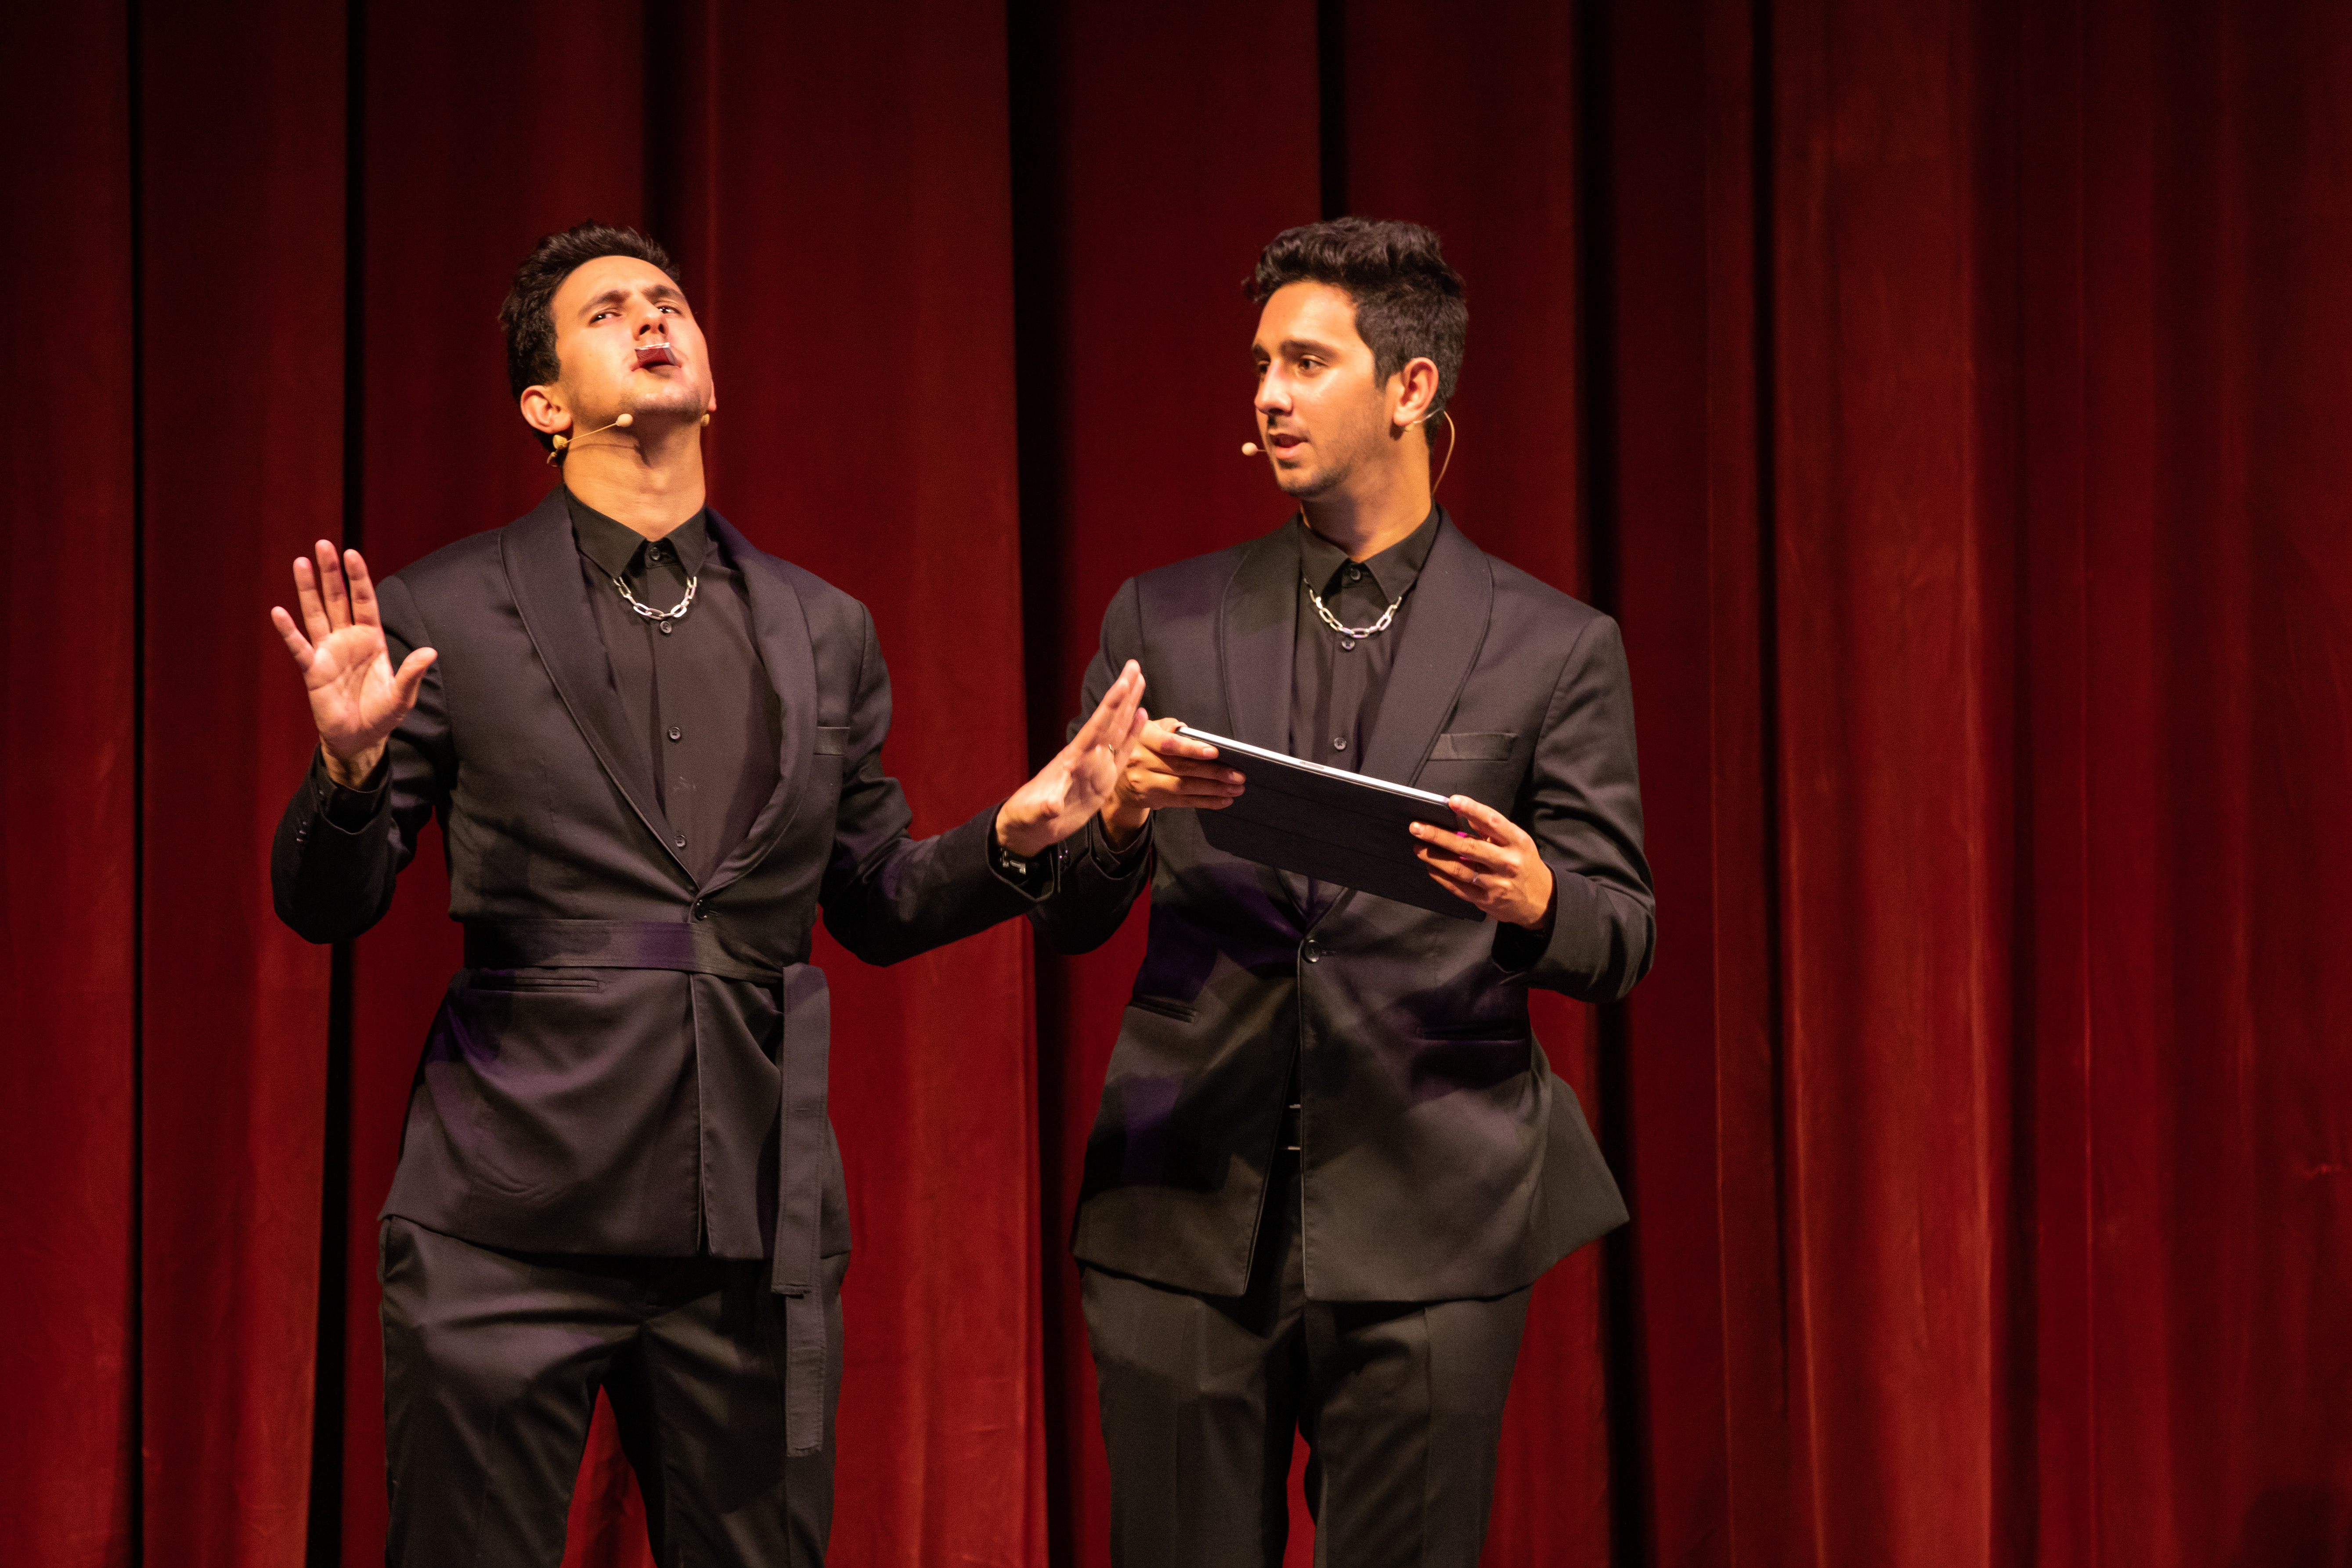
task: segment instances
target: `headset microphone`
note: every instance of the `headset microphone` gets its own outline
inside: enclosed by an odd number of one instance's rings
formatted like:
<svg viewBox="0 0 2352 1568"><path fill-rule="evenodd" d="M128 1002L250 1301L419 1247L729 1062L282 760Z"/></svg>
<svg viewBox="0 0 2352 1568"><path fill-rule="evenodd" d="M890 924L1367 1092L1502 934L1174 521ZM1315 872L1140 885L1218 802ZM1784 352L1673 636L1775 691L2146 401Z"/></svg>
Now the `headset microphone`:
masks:
<svg viewBox="0 0 2352 1568"><path fill-rule="evenodd" d="M576 438L559 434L552 437L552 447L547 456L546 462L551 466L572 447L575 447L587 438L615 427L627 428L634 423L633 414L623 413L612 423Z"/></svg>
<svg viewBox="0 0 2352 1568"><path fill-rule="evenodd" d="M1263 450L1256 442L1252 441L1244 443L1241 447L1242 456L1252 458L1261 455Z"/></svg>

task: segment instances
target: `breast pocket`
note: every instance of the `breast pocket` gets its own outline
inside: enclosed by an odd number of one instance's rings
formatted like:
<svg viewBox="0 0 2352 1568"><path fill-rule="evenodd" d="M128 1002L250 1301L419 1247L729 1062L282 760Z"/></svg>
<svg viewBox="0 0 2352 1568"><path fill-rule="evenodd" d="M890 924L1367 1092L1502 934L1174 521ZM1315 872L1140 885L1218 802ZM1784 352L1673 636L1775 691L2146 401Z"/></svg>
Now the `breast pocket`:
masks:
<svg viewBox="0 0 2352 1568"><path fill-rule="evenodd" d="M1443 795L1465 795L1500 811L1509 812L1517 795L1523 769L1516 758L1519 735L1514 731L1454 731L1439 734L1427 762L1412 783L1422 789Z"/></svg>
<svg viewBox="0 0 2352 1568"><path fill-rule="evenodd" d="M1509 760L1518 734L1513 731L1496 731L1486 732L1459 731L1443 733L1438 736L1431 754L1431 761L1492 762Z"/></svg>

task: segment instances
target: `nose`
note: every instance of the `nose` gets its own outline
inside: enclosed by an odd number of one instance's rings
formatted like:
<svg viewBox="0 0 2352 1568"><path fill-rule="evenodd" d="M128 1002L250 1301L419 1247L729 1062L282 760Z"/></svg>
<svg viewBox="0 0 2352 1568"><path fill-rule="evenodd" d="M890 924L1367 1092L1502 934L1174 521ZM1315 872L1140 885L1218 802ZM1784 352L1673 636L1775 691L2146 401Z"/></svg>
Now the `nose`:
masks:
<svg viewBox="0 0 2352 1568"><path fill-rule="evenodd" d="M1286 379L1278 368L1270 365L1260 377L1253 405L1260 414L1273 414L1287 412L1291 400Z"/></svg>

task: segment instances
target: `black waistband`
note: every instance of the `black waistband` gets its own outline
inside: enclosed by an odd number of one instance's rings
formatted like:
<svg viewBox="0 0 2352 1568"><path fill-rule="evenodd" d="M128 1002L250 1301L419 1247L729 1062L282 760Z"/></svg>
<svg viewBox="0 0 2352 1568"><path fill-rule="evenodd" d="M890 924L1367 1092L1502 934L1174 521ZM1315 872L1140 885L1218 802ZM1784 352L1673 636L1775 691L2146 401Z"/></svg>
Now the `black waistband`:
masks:
<svg viewBox="0 0 2352 1568"><path fill-rule="evenodd" d="M726 927L709 921L467 921L464 962L468 968L575 967L664 970L707 974L775 986L782 981L783 966L769 956L745 951L730 938Z"/></svg>

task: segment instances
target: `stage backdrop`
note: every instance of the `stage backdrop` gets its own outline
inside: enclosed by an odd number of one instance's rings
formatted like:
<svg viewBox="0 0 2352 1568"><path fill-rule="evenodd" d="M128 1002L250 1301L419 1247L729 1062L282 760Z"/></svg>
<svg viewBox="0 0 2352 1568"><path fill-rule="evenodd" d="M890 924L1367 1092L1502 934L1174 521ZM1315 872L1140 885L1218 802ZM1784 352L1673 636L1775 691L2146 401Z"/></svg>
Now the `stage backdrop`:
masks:
<svg viewBox="0 0 2352 1568"><path fill-rule="evenodd" d="M1277 228L1343 210L1429 221L1470 281L1474 322L1446 503L1479 543L1620 616L1632 655L1663 937L1657 969L1622 1009L1543 1005L1538 1026L1625 1177L1636 1223L1542 1281L1509 1416L1489 1564L2300 1566L2352 1561L2352 11L2320 0L1620 0L1446 7L1380 0L1101 4L188 4L152 0L20 16L9 101L18 361L4 383L10 608L0 639L0 869L10 1036L0 1059L0 1561L81 1568L282 1568L377 1562L384 1517L373 1241L415 1049L457 947L433 838L383 926L344 950L310 950L270 918L263 856L310 735L298 682L264 618L307 541L339 537L385 570L525 510L551 480L505 396L494 307L532 239L588 216L649 226L675 248L717 350L713 501L741 527L872 605L899 695L888 758L930 832L994 800L1059 739L1105 599L1128 574L1273 528L1286 509L1249 461L1246 271ZM1141 921L1085 961L1039 957L1016 926L885 973L824 950L837 992L835 1094L856 1224L835 1561L852 1568L1104 1563L1107 1490L1066 1235L1084 1135ZM574 1564L646 1563L635 1489L602 1426L575 1495Z"/></svg>

